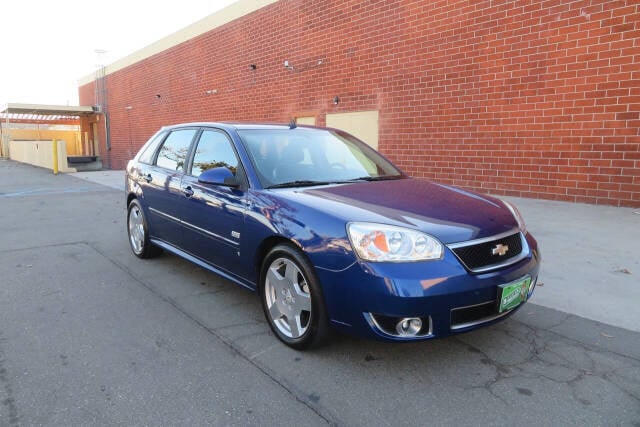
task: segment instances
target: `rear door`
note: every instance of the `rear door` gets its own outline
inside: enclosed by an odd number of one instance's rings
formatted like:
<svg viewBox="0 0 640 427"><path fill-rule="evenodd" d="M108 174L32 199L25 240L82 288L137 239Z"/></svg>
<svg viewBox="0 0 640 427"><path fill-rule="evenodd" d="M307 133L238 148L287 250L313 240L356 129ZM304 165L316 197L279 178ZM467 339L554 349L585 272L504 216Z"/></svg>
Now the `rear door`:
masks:
<svg viewBox="0 0 640 427"><path fill-rule="evenodd" d="M182 242L182 227L180 222L179 205L180 200L183 196L180 184L185 170L190 151L190 145L198 132L198 128L182 128L171 131L158 150L154 162L140 171L141 175L139 182L143 188L144 201L148 209L148 218L151 237L162 240L172 245L180 247Z"/></svg>
<svg viewBox="0 0 640 427"><path fill-rule="evenodd" d="M190 173L185 174L182 181L183 200L187 202L181 212L184 229L184 248L193 255L228 272L237 274L240 258L240 242L244 229L244 221L246 185L236 188L223 185L202 184L198 182L198 176L207 169L218 167L226 167L235 175L244 180L241 166L233 144L229 136L223 131L207 127L202 132L192 154Z"/></svg>

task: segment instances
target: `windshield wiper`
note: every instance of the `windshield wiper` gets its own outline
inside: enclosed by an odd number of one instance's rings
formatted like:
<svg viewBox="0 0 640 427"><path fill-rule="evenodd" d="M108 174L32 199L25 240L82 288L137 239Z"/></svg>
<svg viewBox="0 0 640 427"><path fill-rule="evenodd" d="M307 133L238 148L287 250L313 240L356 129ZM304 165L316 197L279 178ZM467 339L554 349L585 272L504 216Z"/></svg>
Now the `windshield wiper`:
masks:
<svg viewBox="0 0 640 427"><path fill-rule="evenodd" d="M325 181L303 180L297 180L275 184L265 187L267 189L283 188L294 187L300 187L320 185L325 185L334 184L334 181Z"/></svg>
<svg viewBox="0 0 640 427"><path fill-rule="evenodd" d="M305 180L299 180L291 181L275 184L265 187L267 189L301 187L321 185L341 184L360 181L377 181L401 179L404 176L400 175L385 175L383 176L365 176L357 178L344 180L327 181Z"/></svg>
<svg viewBox="0 0 640 427"><path fill-rule="evenodd" d="M391 180L400 179L404 176L400 175L383 175L381 176L365 176L352 179L348 180L349 182L356 181L376 181Z"/></svg>

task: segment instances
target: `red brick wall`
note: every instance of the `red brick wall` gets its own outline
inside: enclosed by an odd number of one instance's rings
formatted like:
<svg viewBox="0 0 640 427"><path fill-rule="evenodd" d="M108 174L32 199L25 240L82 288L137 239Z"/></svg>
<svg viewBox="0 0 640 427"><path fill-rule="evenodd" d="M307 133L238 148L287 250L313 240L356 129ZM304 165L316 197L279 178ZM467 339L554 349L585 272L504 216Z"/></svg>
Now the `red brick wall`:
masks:
<svg viewBox="0 0 640 427"><path fill-rule="evenodd" d="M293 116L316 114L320 125L324 124L326 113L377 109L380 116L380 150L410 174L489 193L640 207L640 4L636 1L557 0L501 1L335 1L283 0L106 77L113 148L105 160L113 168L122 168L143 142L161 125L189 121L252 120L286 122ZM93 84L80 87L81 104L94 103ZM295 67L293 73L283 66L284 59ZM335 95L342 101L336 106L331 101Z"/></svg>

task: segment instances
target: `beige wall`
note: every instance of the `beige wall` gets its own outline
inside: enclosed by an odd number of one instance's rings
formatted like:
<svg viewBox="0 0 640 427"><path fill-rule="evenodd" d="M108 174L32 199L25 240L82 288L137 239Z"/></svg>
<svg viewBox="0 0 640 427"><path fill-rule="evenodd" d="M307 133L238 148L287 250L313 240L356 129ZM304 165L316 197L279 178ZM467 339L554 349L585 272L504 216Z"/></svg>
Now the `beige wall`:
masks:
<svg viewBox="0 0 640 427"><path fill-rule="evenodd" d="M345 131L355 136L368 144L374 149L378 149L378 111L366 111L346 113L326 114L326 123L327 127L337 128Z"/></svg>
<svg viewBox="0 0 640 427"><path fill-rule="evenodd" d="M48 130L24 129L10 129L8 130L4 130L9 136L9 140L28 140L32 141L41 140L51 140L55 139L59 141L64 141L66 146L67 155L83 155L83 148L81 142L80 131Z"/></svg>
<svg viewBox="0 0 640 427"><path fill-rule="evenodd" d="M10 157L13 160L46 168L53 169L53 143L49 140L17 141L12 140L9 145ZM59 172L76 172L76 169L68 167L67 158L67 153L65 144L57 143Z"/></svg>
<svg viewBox="0 0 640 427"><path fill-rule="evenodd" d="M314 126L316 123L316 117L314 116L304 116L300 117L296 117L296 123L300 125L309 125Z"/></svg>

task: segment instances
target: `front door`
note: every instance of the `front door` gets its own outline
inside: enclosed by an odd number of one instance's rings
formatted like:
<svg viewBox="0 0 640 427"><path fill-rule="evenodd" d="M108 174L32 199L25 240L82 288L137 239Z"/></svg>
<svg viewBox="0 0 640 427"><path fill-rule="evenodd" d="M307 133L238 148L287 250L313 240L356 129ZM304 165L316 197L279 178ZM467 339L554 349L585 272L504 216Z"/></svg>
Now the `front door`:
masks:
<svg viewBox="0 0 640 427"><path fill-rule="evenodd" d="M208 263L232 273L237 270L240 259L240 242L244 228L245 194L243 190L222 185L202 184L198 182L198 176L207 169L218 167L227 167L234 174L238 173L239 161L231 141L226 133L213 129L204 129L194 150L190 173L184 175L181 186L184 197L181 210L184 230L184 239L183 248L193 255Z"/></svg>

